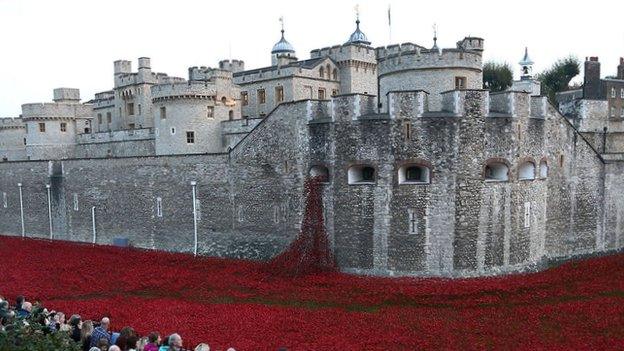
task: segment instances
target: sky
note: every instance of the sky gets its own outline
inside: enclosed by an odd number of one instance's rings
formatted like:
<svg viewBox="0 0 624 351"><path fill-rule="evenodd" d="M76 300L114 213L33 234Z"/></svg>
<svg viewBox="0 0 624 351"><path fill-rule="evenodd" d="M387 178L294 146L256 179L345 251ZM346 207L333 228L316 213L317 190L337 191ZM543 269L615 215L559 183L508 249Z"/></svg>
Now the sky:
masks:
<svg viewBox="0 0 624 351"><path fill-rule="evenodd" d="M469 35L485 38L484 62L491 60L510 63L518 76L518 64L527 45L537 73L561 58L572 54L583 61L586 56L599 56L602 66L602 76L614 75L620 57L624 56L624 24L615 18L624 12L624 1L566 1L524 0L520 1L452 0L419 1L409 0L326 0L202 1L180 0L173 1L117 0L98 1L82 0L0 0L0 117L17 117L23 103L52 101L52 89L59 87L79 88L83 102L91 99L94 93L111 89L113 85L113 61L120 59L131 60L136 71L138 57L145 56L152 58L152 70L186 78L189 66L217 66L220 59L244 59L246 70L270 65L270 49L280 36L279 17L284 16L286 37L295 48L299 59L308 59L310 50L344 43L355 28L355 6L359 8L362 29L375 47L398 43L411 42L428 47L432 45L432 29L435 22L438 28L438 42L441 47L455 47L456 42ZM388 5L391 9L392 36L390 41L388 21Z"/></svg>

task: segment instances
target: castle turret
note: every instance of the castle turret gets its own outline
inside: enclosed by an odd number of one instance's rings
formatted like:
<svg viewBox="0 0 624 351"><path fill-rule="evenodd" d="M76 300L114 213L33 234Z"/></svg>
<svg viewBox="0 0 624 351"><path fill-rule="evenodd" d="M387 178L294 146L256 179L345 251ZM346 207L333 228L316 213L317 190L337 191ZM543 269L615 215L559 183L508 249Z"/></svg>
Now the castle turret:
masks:
<svg viewBox="0 0 624 351"><path fill-rule="evenodd" d="M273 47L271 52L272 64L273 66L277 65L282 66L286 65L292 62L296 62L297 60L295 51L292 45L285 39L284 35L284 31L283 18L279 18L282 26L281 33L281 38Z"/></svg>
<svg viewBox="0 0 624 351"><path fill-rule="evenodd" d="M526 46L523 58L519 62L521 73L520 80L514 81L510 90L517 91L527 92L531 94L531 96L537 96L541 95L541 83L537 80L533 78L532 73L534 63L529 56L527 47Z"/></svg>

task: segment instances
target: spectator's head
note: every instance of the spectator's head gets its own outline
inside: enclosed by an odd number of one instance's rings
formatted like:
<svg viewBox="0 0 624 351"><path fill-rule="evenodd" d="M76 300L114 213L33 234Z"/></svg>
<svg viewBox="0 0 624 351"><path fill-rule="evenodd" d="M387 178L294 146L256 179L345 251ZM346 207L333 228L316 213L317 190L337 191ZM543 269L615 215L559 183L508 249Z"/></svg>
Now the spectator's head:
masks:
<svg viewBox="0 0 624 351"><path fill-rule="evenodd" d="M70 317L69 324L73 327L80 327L81 322L81 318L80 315L76 314L75 314Z"/></svg>
<svg viewBox="0 0 624 351"><path fill-rule="evenodd" d="M59 312L56 314L57 320L57 322L61 324L64 324L65 322L65 314L61 312Z"/></svg>
<svg viewBox="0 0 624 351"><path fill-rule="evenodd" d="M237 351L233 348L231 347L226 350L227 351Z"/></svg>
<svg viewBox="0 0 624 351"><path fill-rule="evenodd" d="M194 351L210 351L210 348L208 344L202 343L198 345L197 345Z"/></svg>
<svg viewBox="0 0 624 351"><path fill-rule="evenodd" d="M93 323L91 320L87 320L82 323L81 334L81 339L84 340L88 338L92 333L94 328Z"/></svg>
<svg viewBox="0 0 624 351"><path fill-rule="evenodd" d="M105 338L100 338L97 343L97 347L101 350L105 351L108 350L109 345L109 341Z"/></svg>
<svg viewBox="0 0 624 351"><path fill-rule="evenodd" d="M126 350L131 349L136 350L139 339L136 335L132 335L128 337L126 343Z"/></svg>
<svg viewBox="0 0 624 351"><path fill-rule="evenodd" d="M181 337L179 334L175 333L169 336L169 346L174 347L178 347L178 348L183 346L183 342Z"/></svg>
<svg viewBox="0 0 624 351"><path fill-rule="evenodd" d="M127 338L131 336L135 336L136 334L134 330L134 329L129 326L127 326L123 328L122 329L120 332L120 337L124 337Z"/></svg>
<svg viewBox="0 0 624 351"><path fill-rule="evenodd" d="M161 345L164 346L169 346L169 342L170 336L165 336L161 341Z"/></svg>
<svg viewBox="0 0 624 351"><path fill-rule="evenodd" d="M22 308L22 304L24 303L25 299L25 297L21 295L19 295L16 299L16 306L15 306L17 309Z"/></svg>
<svg viewBox="0 0 624 351"><path fill-rule="evenodd" d="M141 351L143 351L145 347L149 342L148 337L143 337L141 338L140 338L137 344L136 350Z"/></svg>
<svg viewBox="0 0 624 351"><path fill-rule="evenodd" d="M110 348L108 348L108 351L121 351L121 350L117 345L114 345L110 346Z"/></svg>
<svg viewBox="0 0 624 351"><path fill-rule="evenodd" d="M33 307L31 303L29 302L23 302L22 305L22 309L30 313L32 311L32 307Z"/></svg>
<svg viewBox="0 0 624 351"><path fill-rule="evenodd" d="M161 340L160 334L157 332L153 332L148 335L148 342L153 344L158 345L160 344Z"/></svg>
<svg viewBox="0 0 624 351"><path fill-rule="evenodd" d="M100 323L101 328L105 330L108 330L110 323L110 321L108 317L103 317Z"/></svg>
<svg viewBox="0 0 624 351"><path fill-rule="evenodd" d="M8 310L9 306L8 301L3 300L1 301L0 302L0 311Z"/></svg>

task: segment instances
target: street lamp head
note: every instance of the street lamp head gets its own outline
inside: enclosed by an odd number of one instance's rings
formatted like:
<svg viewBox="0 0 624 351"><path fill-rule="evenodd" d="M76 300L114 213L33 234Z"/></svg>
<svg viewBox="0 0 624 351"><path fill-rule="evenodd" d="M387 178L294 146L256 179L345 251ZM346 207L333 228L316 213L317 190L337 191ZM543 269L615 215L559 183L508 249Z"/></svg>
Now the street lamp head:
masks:
<svg viewBox="0 0 624 351"><path fill-rule="evenodd" d="M191 186L196 186L197 184L197 182L196 181L192 181L190 182Z"/></svg>
<svg viewBox="0 0 624 351"><path fill-rule="evenodd" d="M51 185L49 184L47 184L45 185L47 189L50 189Z"/></svg>
<svg viewBox="0 0 624 351"><path fill-rule="evenodd" d="M22 187L22 183L18 183L17 185L18 187Z"/></svg>

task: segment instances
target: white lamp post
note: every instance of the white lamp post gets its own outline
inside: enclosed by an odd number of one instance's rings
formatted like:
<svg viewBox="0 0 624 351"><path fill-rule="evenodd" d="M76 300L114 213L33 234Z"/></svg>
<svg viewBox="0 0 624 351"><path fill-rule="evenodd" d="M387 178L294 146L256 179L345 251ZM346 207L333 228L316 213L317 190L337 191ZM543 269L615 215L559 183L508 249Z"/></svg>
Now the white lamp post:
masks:
<svg viewBox="0 0 624 351"><path fill-rule="evenodd" d="M49 228L49 233L50 239L53 239L53 229L52 225L51 206L51 186L50 184L46 184L47 193L48 205Z"/></svg>
<svg viewBox="0 0 624 351"><path fill-rule="evenodd" d="M24 215L23 202L22 183L18 183L20 203L21 223L22 237L25 237L25 232Z"/></svg>
<svg viewBox="0 0 624 351"><path fill-rule="evenodd" d="M193 209L194 231L194 249L193 251L195 256L197 255L198 243L197 222L197 218L196 197L196 190L197 182L195 181L191 181L190 183L192 187Z"/></svg>

